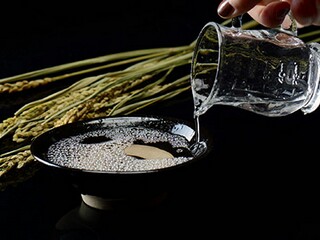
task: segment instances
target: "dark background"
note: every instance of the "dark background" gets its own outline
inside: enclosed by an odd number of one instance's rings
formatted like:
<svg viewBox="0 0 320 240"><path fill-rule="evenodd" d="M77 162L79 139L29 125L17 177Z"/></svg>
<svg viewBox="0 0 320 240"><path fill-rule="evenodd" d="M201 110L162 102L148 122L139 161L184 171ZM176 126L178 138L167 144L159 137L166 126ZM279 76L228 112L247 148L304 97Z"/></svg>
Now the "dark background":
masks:
<svg viewBox="0 0 320 240"><path fill-rule="evenodd" d="M188 44L195 39L201 27L208 21L216 18L215 2L204 1L195 3L191 1L163 1L146 3L141 1L94 1L82 3L78 1L63 1L59 0L50 2L30 1L11 1L3 5L0 10L1 32L1 57L6 60L1 67L1 75L12 75L19 71L26 71L38 67L43 67L64 62L102 55L106 53L153 47L171 46Z"/></svg>
<svg viewBox="0 0 320 240"><path fill-rule="evenodd" d="M105 214L102 223L108 226L98 233L94 233L93 227L89 232L82 222L76 222L77 229L64 233L56 232L56 223L67 214L80 206L81 200L77 190L43 170L26 182L0 192L0 240L41 239L126 239L130 237L171 238L183 238L195 235L197 239L209 238L214 239L248 238L259 239L320 239L319 178L318 161L319 111L304 116L300 111L282 118L268 118L231 107L217 106L201 118L201 123L213 137L214 145L206 166L192 184L187 186L183 185L166 205L152 211L127 215L120 215ZM217 1L111 1L59 1L8 1L0 5L0 78L65 63L128 50L186 45L195 40L202 26L209 21L222 21L216 14ZM193 105L188 95L181 103L164 104L144 111L192 120ZM4 119L12 114L22 102L17 103L16 99L0 96L0 119Z"/></svg>

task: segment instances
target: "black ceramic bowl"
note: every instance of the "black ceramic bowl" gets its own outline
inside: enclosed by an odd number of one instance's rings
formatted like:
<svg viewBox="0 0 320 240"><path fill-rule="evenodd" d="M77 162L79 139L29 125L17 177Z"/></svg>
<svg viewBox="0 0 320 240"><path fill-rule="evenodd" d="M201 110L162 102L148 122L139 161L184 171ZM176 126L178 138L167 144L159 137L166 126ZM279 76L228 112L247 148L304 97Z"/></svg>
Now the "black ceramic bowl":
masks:
<svg viewBox="0 0 320 240"><path fill-rule="evenodd" d="M138 202L151 196L157 198L160 194L177 187L190 179L189 175L205 157L211 148L210 136L201 133L200 144L195 144L197 136L192 123L168 117L150 116L120 116L118 117L109 117L77 122L60 126L46 132L35 138L31 145L31 152L35 159L51 169L57 176L65 177L78 189L84 201L89 205L99 208L109 208L110 202L122 202L134 199Z"/></svg>

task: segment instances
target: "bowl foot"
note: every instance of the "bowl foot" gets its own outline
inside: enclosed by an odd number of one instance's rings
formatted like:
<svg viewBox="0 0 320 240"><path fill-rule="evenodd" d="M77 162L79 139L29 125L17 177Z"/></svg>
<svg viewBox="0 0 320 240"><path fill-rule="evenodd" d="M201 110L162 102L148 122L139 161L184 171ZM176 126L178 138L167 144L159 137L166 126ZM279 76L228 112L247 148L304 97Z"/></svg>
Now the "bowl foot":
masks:
<svg viewBox="0 0 320 240"><path fill-rule="evenodd" d="M87 205L93 208L101 210L138 210L145 209L157 206L161 204L167 197L167 192L163 192L151 195L133 196L126 198L109 198L91 195L85 194L81 194L82 201Z"/></svg>

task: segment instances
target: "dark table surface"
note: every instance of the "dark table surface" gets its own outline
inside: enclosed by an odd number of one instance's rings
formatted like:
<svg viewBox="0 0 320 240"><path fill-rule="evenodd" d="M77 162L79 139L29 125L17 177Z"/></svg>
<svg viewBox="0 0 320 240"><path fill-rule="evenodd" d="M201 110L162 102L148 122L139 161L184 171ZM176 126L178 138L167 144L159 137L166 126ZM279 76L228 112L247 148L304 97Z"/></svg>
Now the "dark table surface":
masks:
<svg viewBox="0 0 320 240"><path fill-rule="evenodd" d="M169 195L165 201L151 209L132 212L120 212L100 211L89 208L83 204L79 193L74 187L53 175L45 168L41 169L30 179L13 187L9 187L0 193L0 240L93 239L168 238L223 239L320 239L319 171L318 163L319 110L306 116L299 112L280 118L270 118L261 116L232 107L216 106L206 113L201 119L201 126L205 128L213 138L213 148L200 170L193 175L194 179L187 184L183 184ZM181 46L193 41L204 24L209 21L222 21L216 15L216 1L160 1L162 3L129 1L118 1L112 2L94 0L89 2L67 1L44 2L10 1L1 8L0 21L0 77L6 77L59 64L122 51L155 47ZM175 101L158 105L142 110L142 112L170 116L184 119L193 122L193 105L190 93ZM0 120L4 119L12 115L15 110L23 104L23 100L0 96Z"/></svg>

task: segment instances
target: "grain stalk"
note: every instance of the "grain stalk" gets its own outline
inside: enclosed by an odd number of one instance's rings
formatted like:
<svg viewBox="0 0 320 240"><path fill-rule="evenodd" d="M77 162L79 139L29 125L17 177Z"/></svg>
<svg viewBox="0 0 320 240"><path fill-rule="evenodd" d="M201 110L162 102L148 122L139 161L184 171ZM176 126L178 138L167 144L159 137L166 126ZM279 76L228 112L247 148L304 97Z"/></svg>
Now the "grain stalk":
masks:
<svg viewBox="0 0 320 240"><path fill-rule="evenodd" d="M73 84L67 85L64 89L54 92L48 96L34 101L28 102L16 111L14 115L3 120L0 124L0 141L10 141L10 147L4 150L0 149L0 190L23 181L32 176L40 166L31 156L30 147L31 141L40 134L55 127L70 123L87 119L133 113L143 108L177 97L182 93L190 90L189 73L179 77L171 77L177 68L190 65L193 50L195 45L195 41L188 45L179 47L147 49L117 53L55 66L0 79L0 94L8 94L25 91L55 82L73 79ZM319 42L320 30L303 33L299 37L309 42ZM258 23L254 21L249 21L243 24L242 29L251 29L257 27ZM228 20L221 24L226 25L232 21Z"/></svg>

